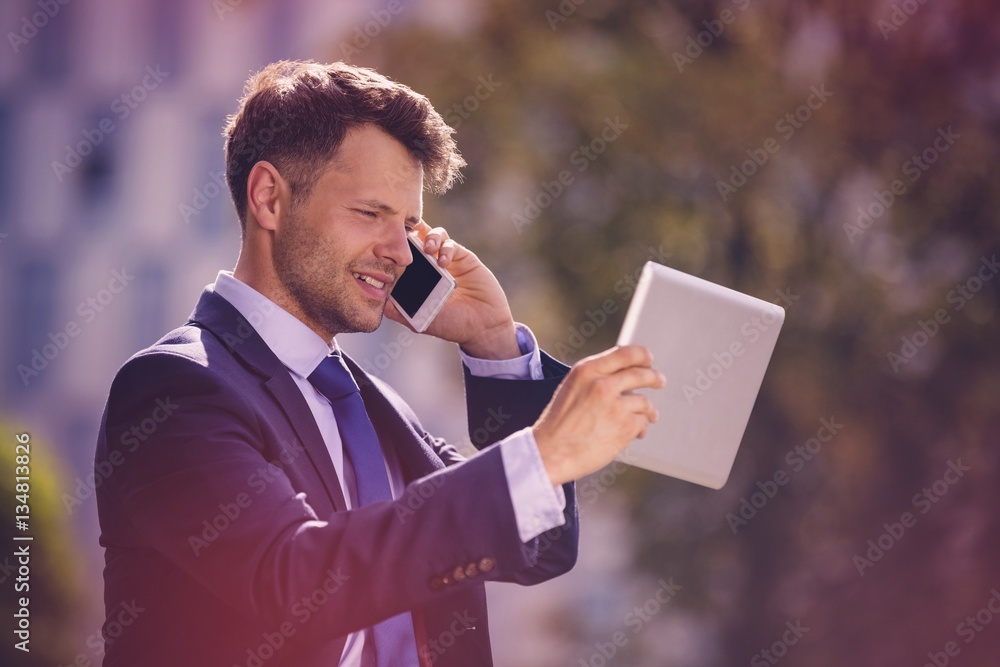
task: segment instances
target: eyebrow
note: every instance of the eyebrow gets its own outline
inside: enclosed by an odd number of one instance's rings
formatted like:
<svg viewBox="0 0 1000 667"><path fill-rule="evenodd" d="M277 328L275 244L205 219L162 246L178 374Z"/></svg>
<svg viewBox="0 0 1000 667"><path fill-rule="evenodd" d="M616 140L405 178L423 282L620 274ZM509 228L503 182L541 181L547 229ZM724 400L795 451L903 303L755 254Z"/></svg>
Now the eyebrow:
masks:
<svg viewBox="0 0 1000 667"><path fill-rule="evenodd" d="M388 215L395 215L399 212L394 209L382 201L372 199L374 200L356 200L356 203L365 206L376 209ZM419 224L419 218L412 216L408 216L405 221L414 225Z"/></svg>

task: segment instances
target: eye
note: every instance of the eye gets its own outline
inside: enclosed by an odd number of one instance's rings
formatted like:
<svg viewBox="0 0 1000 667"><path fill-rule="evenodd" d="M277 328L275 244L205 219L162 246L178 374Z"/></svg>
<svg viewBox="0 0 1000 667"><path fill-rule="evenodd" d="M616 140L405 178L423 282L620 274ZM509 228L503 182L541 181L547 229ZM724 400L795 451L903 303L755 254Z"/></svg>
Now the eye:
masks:
<svg viewBox="0 0 1000 667"><path fill-rule="evenodd" d="M356 209L354 210L362 215L362 216L372 218L377 218L378 216L377 212L365 209Z"/></svg>

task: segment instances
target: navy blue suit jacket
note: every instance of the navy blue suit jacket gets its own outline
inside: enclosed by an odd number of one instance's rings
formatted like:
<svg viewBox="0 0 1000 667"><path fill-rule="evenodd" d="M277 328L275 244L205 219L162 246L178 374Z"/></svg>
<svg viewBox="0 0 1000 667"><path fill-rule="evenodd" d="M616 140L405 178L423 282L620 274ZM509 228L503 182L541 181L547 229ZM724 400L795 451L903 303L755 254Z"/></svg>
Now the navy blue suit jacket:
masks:
<svg viewBox="0 0 1000 667"><path fill-rule="evenodd" d="M106 666L336 667L347 634L405 610L411 610L422 662L440 667L492 665L483 582L494 579L532 585L568 571L576 560L578 528L574 487L567 485L566 525L527 544L520 542L499 449L488 445L535 421L567 369L544 354L545 381L512 381L465 375L470 432L493 431L484 451L467 460L448 444L426 433L409 407L392 389L348 360L383 446L395 449L408 485L401 498L347 511L333 465L310 410L288 371L232 305L207 288L187 323L128 360L113 380L98 440L96 461L111 471L96 492L105 550Z"/></svg>

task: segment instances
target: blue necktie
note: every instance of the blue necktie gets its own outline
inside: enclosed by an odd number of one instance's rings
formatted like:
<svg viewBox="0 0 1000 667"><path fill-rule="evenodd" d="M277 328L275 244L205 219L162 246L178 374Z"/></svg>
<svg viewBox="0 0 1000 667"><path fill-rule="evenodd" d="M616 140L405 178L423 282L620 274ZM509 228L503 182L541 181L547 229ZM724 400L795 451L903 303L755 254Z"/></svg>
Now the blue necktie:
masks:
<svg viewBox="0 0 1000 667"><path fill-rule="evenodd" d="M379 440L365 408L356 382L338 352L333 352L322 361L308 379L331 402L344 448L354 468L359 506L392 499L391 491ZM405 612L378 623L372 629L378 667L419 667L411 613Z"/></svg>

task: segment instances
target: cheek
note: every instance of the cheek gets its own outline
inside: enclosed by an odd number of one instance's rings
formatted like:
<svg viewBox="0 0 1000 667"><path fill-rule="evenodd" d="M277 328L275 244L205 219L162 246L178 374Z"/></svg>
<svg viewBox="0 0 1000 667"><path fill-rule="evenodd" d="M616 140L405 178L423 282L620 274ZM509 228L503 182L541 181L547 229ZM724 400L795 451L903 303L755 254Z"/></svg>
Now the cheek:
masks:
<svg viewBox="0 0 1000 667"><path fill-rule="evenodd" d="M379 243L375 226L367 227L363 225L341 227L327 232L323 239L323 245L325 249L332 257L336 257L338 262L351 263L372 256L374 247Z"/></svg>
<svg viewBox="0 0 1000 667"><path fill-rule="evenodd" d="M330 254L329 249L333 244L325 238L318 238L316 234L308 230L303 226L289 226L284 233L275 238L275 254L279 264L285 272L298 275L302 279L312 276L325 275L329 270L333 259Z"/></svg>

